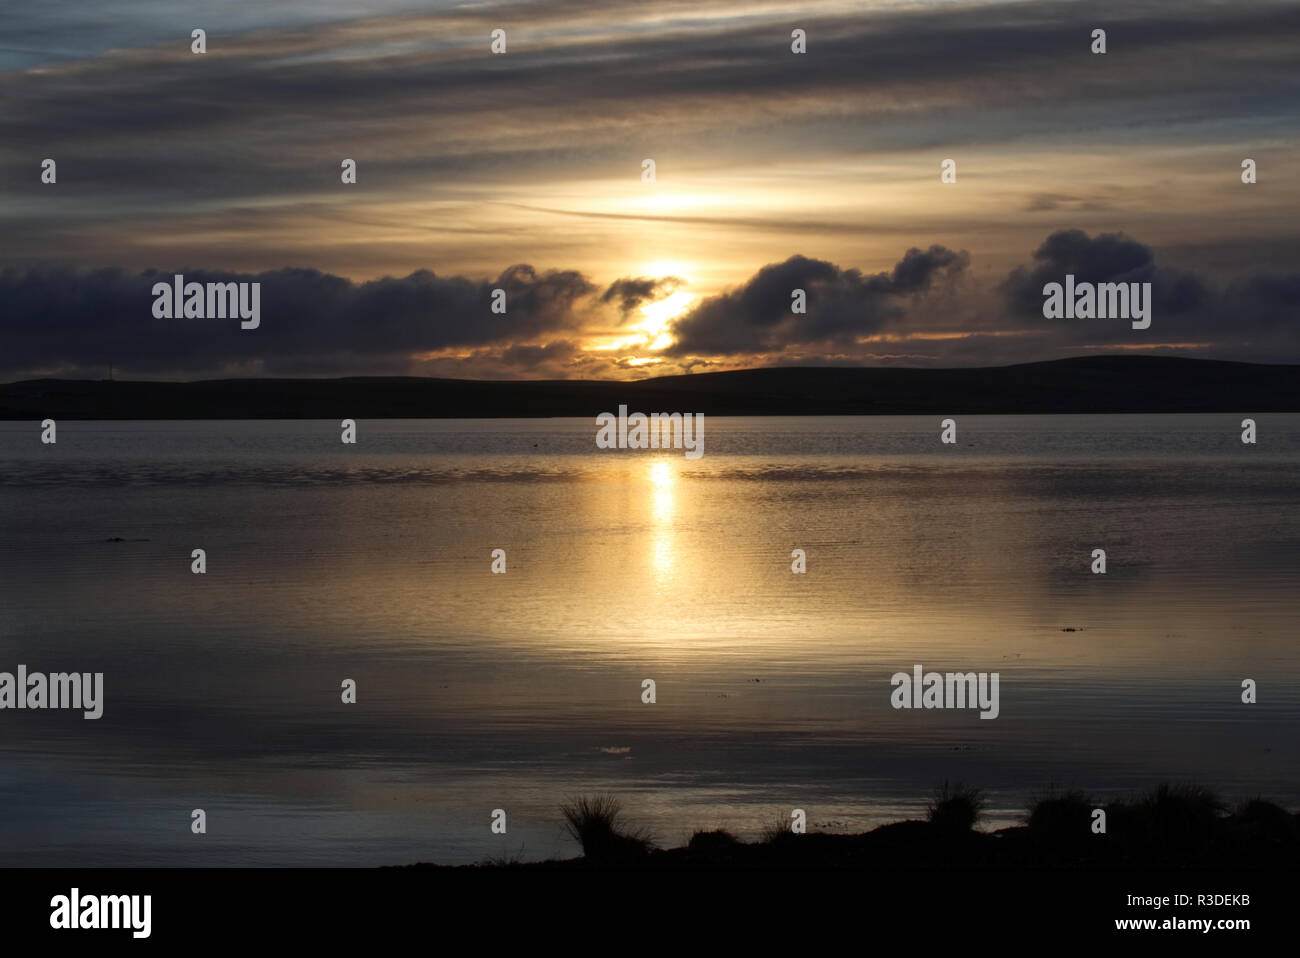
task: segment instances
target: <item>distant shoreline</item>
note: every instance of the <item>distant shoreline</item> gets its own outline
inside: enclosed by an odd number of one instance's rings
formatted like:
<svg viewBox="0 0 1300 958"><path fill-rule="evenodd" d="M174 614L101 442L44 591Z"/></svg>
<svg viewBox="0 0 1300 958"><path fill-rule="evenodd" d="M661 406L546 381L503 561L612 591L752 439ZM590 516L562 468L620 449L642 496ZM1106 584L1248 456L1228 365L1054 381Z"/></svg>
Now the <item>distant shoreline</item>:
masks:
<svg viewBox="0 0 1300 958"><path fill-rule="evenodd" d="M664 377L635 381L550 380L488 381L405 377L316 379L249 379L172 382L37 379L0 385L0 420L139 420L515 418L594 417L626 405L631 412L686 412L720 416L918 415L1145 413L1257 413L1300 412L1300 367L1152 356L1094 356L1009 366L938 369L874 367L778 367Z"/></svg>

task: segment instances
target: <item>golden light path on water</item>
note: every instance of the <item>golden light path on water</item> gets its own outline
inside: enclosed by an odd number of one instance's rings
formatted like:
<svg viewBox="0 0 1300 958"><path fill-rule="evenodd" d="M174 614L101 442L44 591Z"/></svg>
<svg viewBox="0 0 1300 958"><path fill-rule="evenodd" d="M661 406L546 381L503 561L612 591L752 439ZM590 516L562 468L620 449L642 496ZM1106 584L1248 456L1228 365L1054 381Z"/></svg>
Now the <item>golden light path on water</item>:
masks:
<svg viewBox="0 0 1300 958"><path fill-rule="evenodd" d="M677 478L675 465L667 459L657 459L649 464L649 479L653 486L653 493L651 517L654 525L651 563L658 584L665 585L672 579L675 568L675 535L673 527L675 508L674 484Z"/></svg>

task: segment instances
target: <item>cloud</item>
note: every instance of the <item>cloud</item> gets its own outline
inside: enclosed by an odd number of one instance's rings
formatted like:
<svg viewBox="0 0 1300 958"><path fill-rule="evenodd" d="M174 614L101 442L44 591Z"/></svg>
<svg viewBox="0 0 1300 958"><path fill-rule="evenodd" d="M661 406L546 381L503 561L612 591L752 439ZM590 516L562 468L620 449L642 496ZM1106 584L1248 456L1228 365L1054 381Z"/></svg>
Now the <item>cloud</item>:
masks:
<svg viewBox="0 0 1300 958"><path fill-rule="evenodd" d="M643 278L622 278L610 285L601 298L602 303L617 303L622 321L635 309L649 302L653 302L672 294L684 284L679 277Z"/></svg>
<svg viewBox="0 0 1300 958"><path fill-rule="evenodd" d="M531 371L548 368L555 364L567 364L580 354L580 348L576 342L568 340L549 342L544 345L518 345L509 347L499 353L499 359L505 366L520 370Z"/></svg>
<svg viewBox="0 0 1300 958"><path fill-rule="evenodd" d="M794 345L852 343L857 337L875 333L905 316L903 298L927 290L937 278L959 274L969 263L969 255L934 244L928 250L910 249L889 273L865 275L855 269L843 269L828 262L796 255L781 263L765 266L740 288L705 300L672 325L676 341L670 354L699 356L778 352ZM793 291L801 288L806 296L806 314L792 312Z"/></svg>
<svg viewBox="0 0 1300 958"><path fill-rule="evenodd" d="M1033 194L1027 198L1022 207L1024 212L1056 212L1060 211L1079 212L1097 212L1112 209L1110 195L1116 192L1113 187L1106 187L1101 190L1105 198L1100 198L1096 196L1086 197L1050 192L1042 192Z"/></svg>
<svg viewBox="0 0 1300 958"><path fill-rule="evenodd" d="M0 375L9 380L42 375L102 377L111 362L121 377L200 378L227 375L421 375L475 378L619 378L768 365L991 365L1135 348L1262 362L1300 362L1295 316L1300 308L1300 270L1246 270L1220 280L1161 264L1153 247L1125 234L1065 229L1047 235L1024 262L999 279L971 275L969 255L938 244L908 249L889 270L871 273L798 254L760 268L742 285L701 301L670 326L675 342L658 352L639 345L601 349L618 317L674 288L678 280L628 276L600 286L578 271L514 265L491 280L421 271L361 283L317 270L288 269L246 274L200 268L183 270L187 282L261 282L261 326L242 331L237 320L154 318L152 285L172 275L155 270L37 268L0 271ZM1136 332L1125 321L1047 320L1042 315L1042 287L1071 273L1088 282L1152 282L1152 328ZM507 313L489 311L494 288L507 291ZM791 291L805 290L807 313L791 313Z"/></svg>
<svg viewBox="0 0 1300 958"><path fill-rule="evenodd" d="M1151 282L1153 307L1162 317L1190 312L1204 305L1208 291L1201 281L1189 274L1166 268L1157 270L1154 251L1150 247L1119 233L1103 233L1091 238L1082 229L1060 230L1050 235L1032 255L1036 265L1016 267L1002 286L1013 310L1023 315L1042 317L1043 286L1051 282L1062 283L1066 274L1073 274L1077 283L1130 282Z"/></svg>
<svg viewBox="0 0 1300 958"><path fill-rule="evenodd" d="M1121 348L1149 343L1203 343L1219 358L1290 361L1300 360L1300 339L1296 335L1296 311L1300 304L1300 272L1281 273L1257 272L1239 276L1220 284L1182 270L1157 264L1155 249L1121 233L1090 235L1080 229L1054 231L1033 253L1034 264L1015 267L1000 286L1012 325L1040 330L1064 344L1112 344ZM1124 325L1090 320L1046 320L1042 315L1044 284L1063 281L1066 274L1074 274L1076 282L1151 282L1152 326L1143 336L1130 335Z"/></svg>
<svg viewBox="0 0 1300 958"><path fill-rule="evenodd" d="M5 303L5 320L0 325L0 368L12 373L37 370L102 372L107 363L138 374L243 372L308 374L323 371L408 371L418 354L451 348L498 344L519 362L530 360L522 345L535 338L575 332L584 321L580 301L597 289L578 272L553 270L540 274L529 265L515 265L491 281L439 276L428 270L361 283L313 270L291 268L252 275L199 269L184 270L185 282L256 282L261 284L261 326L254 330L240 330L238 321L214 319L160 319L153 317L153 284L172 277L154 270L136 273L110 268L82 272L66 269L6 270L0 274L0 302ZM506 292L506 313L491 313L492 291L498 287Z"/></svg>

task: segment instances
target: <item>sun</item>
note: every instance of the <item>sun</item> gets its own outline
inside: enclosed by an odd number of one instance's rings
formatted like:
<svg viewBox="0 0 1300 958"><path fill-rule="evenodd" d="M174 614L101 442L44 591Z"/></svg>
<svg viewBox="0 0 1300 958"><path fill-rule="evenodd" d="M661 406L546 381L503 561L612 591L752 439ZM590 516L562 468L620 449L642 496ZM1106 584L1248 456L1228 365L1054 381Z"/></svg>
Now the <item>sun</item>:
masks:
<svg viewBox="0 0 1300 958"><path fill-rule="evenodd" d="M696 271L693 265L682 260L670 259L657 259L639 264L636 271L637 275L659 279L675 277L689 283Z"/></svg>
<svg viewBox="0 0 1300 958"><path fill-rule="evenodd" d="M662 300L646 304L639 308L643 318L632 328L643 333L648 341L648 348L653 351L660 351L673 343L673 337L669 328L672 321L684 315L697 300L697 296L680 289Z"/></svg>
<svg viewBox="0 0 1300 958"><path fill-rule="evenodd" d="M701 297L682 289L675 289L668 296L638 306L628 321L621 324L618 333L610 332L603 342L589 344L588 349L604 352L629 352L633 355L624 355L620 360L631 367L659 364L662 359L650 354L659 353L671 346L675 340L671 328L673 323L688 313L699 301ZM678 260L661 259L639 263L634 275L662 281L672 277L686 284L693 270L691 264Z"/></svg>

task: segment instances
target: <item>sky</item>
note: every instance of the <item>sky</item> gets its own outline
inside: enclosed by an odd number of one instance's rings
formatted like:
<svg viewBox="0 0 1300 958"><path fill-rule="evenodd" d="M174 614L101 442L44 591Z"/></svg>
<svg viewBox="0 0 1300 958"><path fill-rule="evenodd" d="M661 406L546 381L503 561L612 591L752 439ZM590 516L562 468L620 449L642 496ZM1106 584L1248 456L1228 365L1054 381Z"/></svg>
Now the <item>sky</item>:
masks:
<svg viewBox="0 0 1300 958"><path fill-rule="evenodd" d="M123 0L112 5L49 0L0 7L0 380L59 376L178 379L252 376L424 375L475 378L625 378L772 365L990 365L1129 351L1269 362L1300 362L1293 326L1300 301L1300 4L1249 0L737 3L583 0L495 2ZM1041 287L1070 273L1087 282L1151 282L1152 324L1142 331L1121 320L1044 319ZM154 317L152 285L178 272L191 281L260 282L262 319L255 330L221 319ZM207 53L191 52L193 29L206 30ZM342 160L356 160L356 183L341 182ZM492 290L505 289L506 313L491 312ZM793 289L806 291L807 312L791 312ZM1257 183L1241 182L1245 158L1256 161ZM44 159L56 160L56 183L41 182ZM806 53L792 52L792 30L806 31ZM955 161L956 182L941 182L941 163ZM1106 30L1106 53L1091 52L1097 28ZM489 49L496 29L505 30L505 53ZM655 161L655 182L643 181L643 160Z"/></svg>

